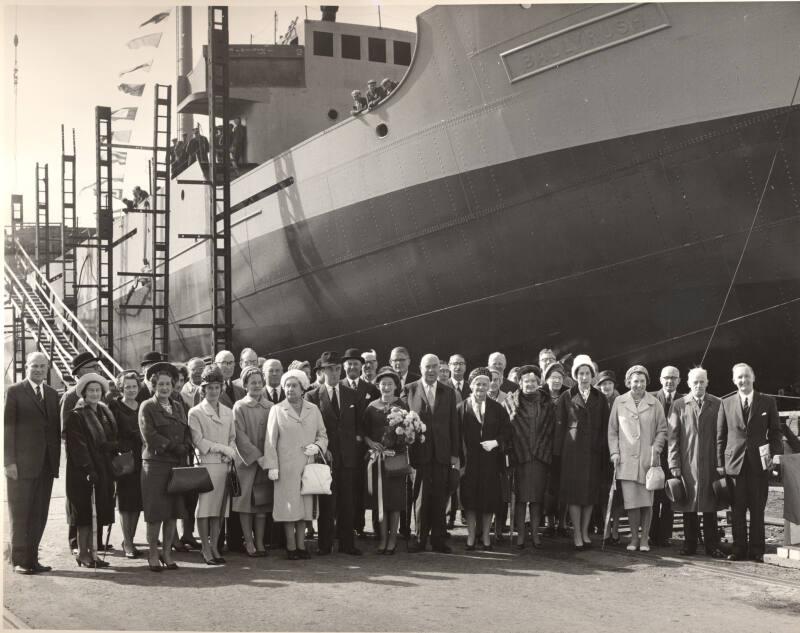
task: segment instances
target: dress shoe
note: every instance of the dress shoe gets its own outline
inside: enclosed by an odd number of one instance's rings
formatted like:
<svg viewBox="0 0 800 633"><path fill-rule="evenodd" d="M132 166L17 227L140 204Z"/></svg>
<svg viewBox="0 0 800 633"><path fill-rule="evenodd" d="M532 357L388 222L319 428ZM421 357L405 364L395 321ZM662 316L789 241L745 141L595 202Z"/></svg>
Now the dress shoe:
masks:
<svg viewBox="0 0 800 633"><path fill-rule="evenodd" d="M484 551L494 551L493 545L491 543L489 544L481 544L480 549Z"/></svg>
<svg viewBox="0 0 800 633"><path fill-rule="evenodd" d="M317 555L320 556L330 555L332 551L330 547L325 547L327 548L319 548L317 551Z"/></svg>
<svg viewBox="0 0 800 633"><path fill-rule="evenodd" d="M694 550L690 550L684 547L680 549L679 553L684 556L692 556L696 555L696 551Z"/></svg>
<svg viewBox="0 0 800 633"><path fill-rule="evenodd" d="M626 546L626 550L630 552L638 551L637 550L639 546L637 545L639 544L630 543L630 544Z"/></svg>
<svg viewBox="0 0 800 633"><path fill-rule="evenodd" d="M180 541L182 544L192 549L201 549L201 543L192 537L193 538L181 538Z"/></svg>
<svg viewBox="0 0 800 633"><path fill-rule="evenodd" d="M449 554L452 553L452 548L445 544L441 544L432 547L432 551L439 553L445 554Z"/></svg>
<svg viewBox="0 0 800 633"><path fill-rule="evenodd" d="M288 560L299 560L298 550L287 550L287 556Z"/></svg>
<svg viewBox="0 0 800 633"><path fill-rule="evenodd" d="M395 546L391 548L387 548L385 552L387 556L388 555L394 555L396 552L396 544Z"/></svg>
<svg viewBox="0 0 800 633"><path fill-rule="evenodd" d="M99 544L97 548L97 551L105 552L109 552L115 549L113 545L109 543L108 545L103 544Z"/></svg>
<svg viewBox="0 0 800 633"><path fill-rule="evenodd" d="M755 554L750 557L750 559L754 562L763 563L764 559L763 554Z"/></svg>
<svg viewBox="0 0 800 633"><path fill-rule="evenodd" d="M425 552L426 548L426 544L421 542L414 542L408 545L408 553L418 553Z"/></svg>
<svg viewBox="0 0 800 633"><path fill-rule="evenodd" d="M226 562L225 558L221 556L217 557L214 557L213 560L219 565L225 564Z"/></svg>
<svg viewBox="0 0 800 633"><path fill-rule="evenodd" d="M471 552L476 550L476 546L474 544L470 545L468 543L465 547L465 550Z"/></svg>
<svg viewBox="0 0 800 633"><path fill-rule="evenodd" d="M296 550L298 558L302 560L309 560L311 557L309 552L305 549L298 549Z"/></svg>
<svg viewBox="0 0 800 633"><path fill-rule="evenodd" d="M710 550L706 551L706 554L711 557L715 559L723 559L727 557L725 555L721 550L717 549L712 549L714 550Z"/></svg>
<svg viewBox="0 0 800 633"><path fill-rule="evenodd" d="M573 544L573 547L575 551L577 551L581 552L585 550L585 545L583 544Z"/></svg>
<svg viewBox="0 0 800 633"><path fill-rule="evenodd" d="M359 556L363 555L363 553L360 549L355 547L351 547L341 551L343 552L341 553L349 554L347 555Z"/></svg>
<svg viewBox="0 0 800 633"><path fill-rule="evenodd" d="M734 562L744 560L746 559L744 557L737 554L729 554L726 559L730 561Z"/></svg>
<svg viewBox="0 0 800 633"><path fill-rule="evenodd" d="M52 571L52 567L51 566L43 565L41 564L37 561L34 566L34 569L36 573L44 573Z"/></svg>
<svg viewBox="0 0 800 633"><path fill-rule="evenodd" d="M651 548L650 548L649 544L642 544L641 546L640 544L639 550L642 552L649 552Z"/></svg>
<svg viewBox="0 0 800 633"><path fill-rule="evenodd" d="M32 575L36 573L35 569L22 566L23 565L14 565L13 572L17 574L28 575Z"/></svg>

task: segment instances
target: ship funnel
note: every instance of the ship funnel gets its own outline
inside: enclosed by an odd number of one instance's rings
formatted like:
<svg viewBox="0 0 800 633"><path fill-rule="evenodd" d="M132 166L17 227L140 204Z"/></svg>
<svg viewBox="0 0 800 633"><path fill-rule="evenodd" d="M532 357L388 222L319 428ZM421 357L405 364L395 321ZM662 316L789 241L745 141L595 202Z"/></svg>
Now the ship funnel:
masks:
<svg viewBox="0 0 800 633"><path fill-rule="evenodd" d="M339 6L320 6L322 14L322 21L336 22L336 15L338 11Z"/></svg>

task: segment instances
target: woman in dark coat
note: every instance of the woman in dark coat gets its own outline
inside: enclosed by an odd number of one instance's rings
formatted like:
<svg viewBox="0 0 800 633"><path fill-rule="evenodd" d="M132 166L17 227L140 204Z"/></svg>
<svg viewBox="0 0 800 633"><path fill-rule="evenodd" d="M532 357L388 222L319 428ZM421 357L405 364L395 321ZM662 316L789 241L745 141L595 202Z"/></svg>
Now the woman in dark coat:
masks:
<svg viewBox="0 0 800 633"><path fill-rule="evenodd" d="M490 531L493 514L503 512L502 482L505 450L509 449L511 432L508 413L502 405L487 397L492 377L489 368L476 368L469 374L469 383L472 394L457 405L462 445L462 462L466 466L460 482L460 492L461 504L466 514L468 532L466 550L475 551L478 514L481 519L482 549L492 550Z"/></svg>
<svg viewBox="0 0 800 633"><path fill-rule="evenodd" d="M96 373L88 373L81 377L76 386L75 390L80 399L66 420L64 429L67 461L66 474L67 512L70 524L77 527L79 553L75 562L88 567L108 567L110 563L97 559L94 547L93 526L111 525L114 521L114 482L111 467L111 458L117 448L115 420L110 410L101 400L108 391L107 381ZM91 501L94 494L94 509Z"/></svg>
<svg viewBox="0 0 800 633"><path fill-rule="evenodd" d="M512 449L510 453L514 467L516 501L514 511L517 534L516 549L525 549L525 517L528 503L530 507L533 547L541 548L538 529L545 497L549 469L552 462L555 425L554 404L539 388L540 368L528 364L519 370L520 389L509 396L505 405L510 414L512 434Z"/></svg>
<svg viewBox="0 0 800 633"><path fill-rule="evenodd" d="M172 398L173 385L178 373L174 366L166 362L158 362L148 367L146 377L154 387L155 395L142 403L139 412L139 426L144 442L141 479L144 515L147 523L148 561L150 570L177 569L177 565L172 561L172 550L170 546L174 541L176 519L186 514L182 495L171 495L166 492L172 468L184 464L184 458L192 451L191 436L183 407L176 404ZM163 523L163 551L159 554L158 539Z"/></svg>
<svg viewBox="0 0 800 633"><path fill-rule="evenodd" d="M548 474L546 493L543 509L545 516L545 526L544 534L551 537L555 536L557 532L561 535L567 536L565 527L567 510L565 505L558 498L560 471L560 458L554 454ZM568 374L562 364L555 359L544 365L542 376L543 383L539 391L546 397L547 401L551 401L554 407L565 388L564 381L568 378ZM543 355L541 360L546 360L549 356Z"/></svg>
<svg viewBox="0 0 800 633"><path fill-rule="evenodd" d="M126 558L137 558L142 554L134 545L133 541L142 509L141 472L143 442L138 424L138 413L140 404L136 398L141 386L138 372L132 370L121 373L117 380L118 388L122 395L111 401L109 406L118 424L119 452L131 451L134 459L134 472L117 478L117 499L123 535L123 548Z"/></svg>
<svg viewBox="0 0 800 633"><path fill-rule="evenodd" d="M557 430L553 453L561 457L559 500L567 505L573 525L574 546L578 551L590 546L589 527L594 505L600 503L602 495L601 488L604 449L603 444L606 437L609 412L607 399L596 389L592 387L592 380L597 372L589 355L576 355L571 374L577 384L561 395L556 406Z"/></svg>
<svg viewBox="0 0 800 633"><path fill-rule="evenodd" d="M400 377L390 367L383 367L376 376L375 381L381 395L380 399L371 401L364 411L364 439L370 451L370 461L367 472L366 497L368 505L372 510L373 516L380 526L380 538L377 554L395 554L401 512L405 506L406 476L387 476L383 461L378 459L376 454L384 451L384 436L389 426L387 416L393 407L407 409L407 405L395 395L401 384ZM381 469L381 497L378 496L378 464Z"/></svg>

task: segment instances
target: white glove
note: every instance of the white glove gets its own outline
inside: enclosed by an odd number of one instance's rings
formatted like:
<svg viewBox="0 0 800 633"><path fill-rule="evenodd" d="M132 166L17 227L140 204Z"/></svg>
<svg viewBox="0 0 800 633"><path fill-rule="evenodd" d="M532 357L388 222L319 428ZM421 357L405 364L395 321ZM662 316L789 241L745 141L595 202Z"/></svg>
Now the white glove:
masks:
<svg viewBox="0 0 800 633"><path fill-rule="evenodd" d="M615 454L611 456L611 461L613 464L615 468L619 466L620 460L620 456L619 454Z"/></svg>
<svg viewBox="0 0 800 633"><path fill-rule="evenodd" d="M317 454L321 451L320 450L319 446L315 444L309 444L309 445L305 447L304 452L306 456L312 456Z"/></svg>
<svg viewBox="0 0 800 633"><path fill-rule="evenodd" d="M498 447L498 441L496 440L487 440L489 441L485 441L481 442L481 445L484 450L488 452Z"/></svg>
<svg viewBox="0 0 800 633"><path fill-rule="evenodd" d="M225 456L232 460L236 455L236 451L232 447L225 445L220 445L220 452Z"/></svg>
<svg viewBox="0 0 800 633"><path fill-rule="evenodd" d="M268 474L268 478L272 481L277 481L279 478L279 469L275 468L273 469L269 469Z"/></svg>

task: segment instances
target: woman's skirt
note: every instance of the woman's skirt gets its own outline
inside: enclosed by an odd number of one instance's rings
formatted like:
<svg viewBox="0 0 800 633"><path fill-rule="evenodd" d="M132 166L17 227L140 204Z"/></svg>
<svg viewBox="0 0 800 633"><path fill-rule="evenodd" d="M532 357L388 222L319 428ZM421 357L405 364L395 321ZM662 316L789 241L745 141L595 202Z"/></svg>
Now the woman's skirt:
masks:
<svg viewBox="0 0 800 633"><path fill-rule="evenodd" d="M171 495L167 493L167 486L173 466L178 465L164 462L145 460L142 462L141 479L142 502L145 521L149 523L157 523L185 517L186 511L183 495Z"/></svg>
<svg viewBox="0 0 800 633"><path fill-rule="evenodd" d="M406 476L387 476L384 465L381 462L382 495L383 509L384 513L393 512L400 512L405 510ZM369 492L369 478L364 485L364 493L367 501L366 507L372 509L377 521L378 503L378 499L377 488L378 484L377 469L377 464L373 464L370 468L366 469L367 477L372 479L372 485L373 491L371 495Z"/></svg>
<svg viewBox="0 0 800 633"><path fill-rule="evenodd" d="M209 473L213 486L213 490L209 492L199 494L196 512L196 518L202 518L217 517L221 516L222 503L225 491L226 481L229 468L229 464L217 463L203 463ZM225 503L224 516L228 518L229 510L229 503Z"/></svg>
<svg viewBox="0 0 800 633"><path fill-rule="evenodd" d="M137 460L135 464L136 468L131 474L123 476L117 479L117 504L120 512L141 512L143 508L141 476L141 462Z"/></svg>
<svg viewBox="0 0 800 633"><path fill-rule="evenodd" d="M532 461L517 465L515 470L516 486L516 497L515 501L519 503L543 503L545 499L545 495L548 478L549 466L540 460L534 458Z"/></svg>
<svg viewBox="0 0 800 633"><path fill-rule="evenodd" d="M647 490L645 485L632 480L620 480L621 484L625 510L652 507L654 494L653 491Z"/></svg>

